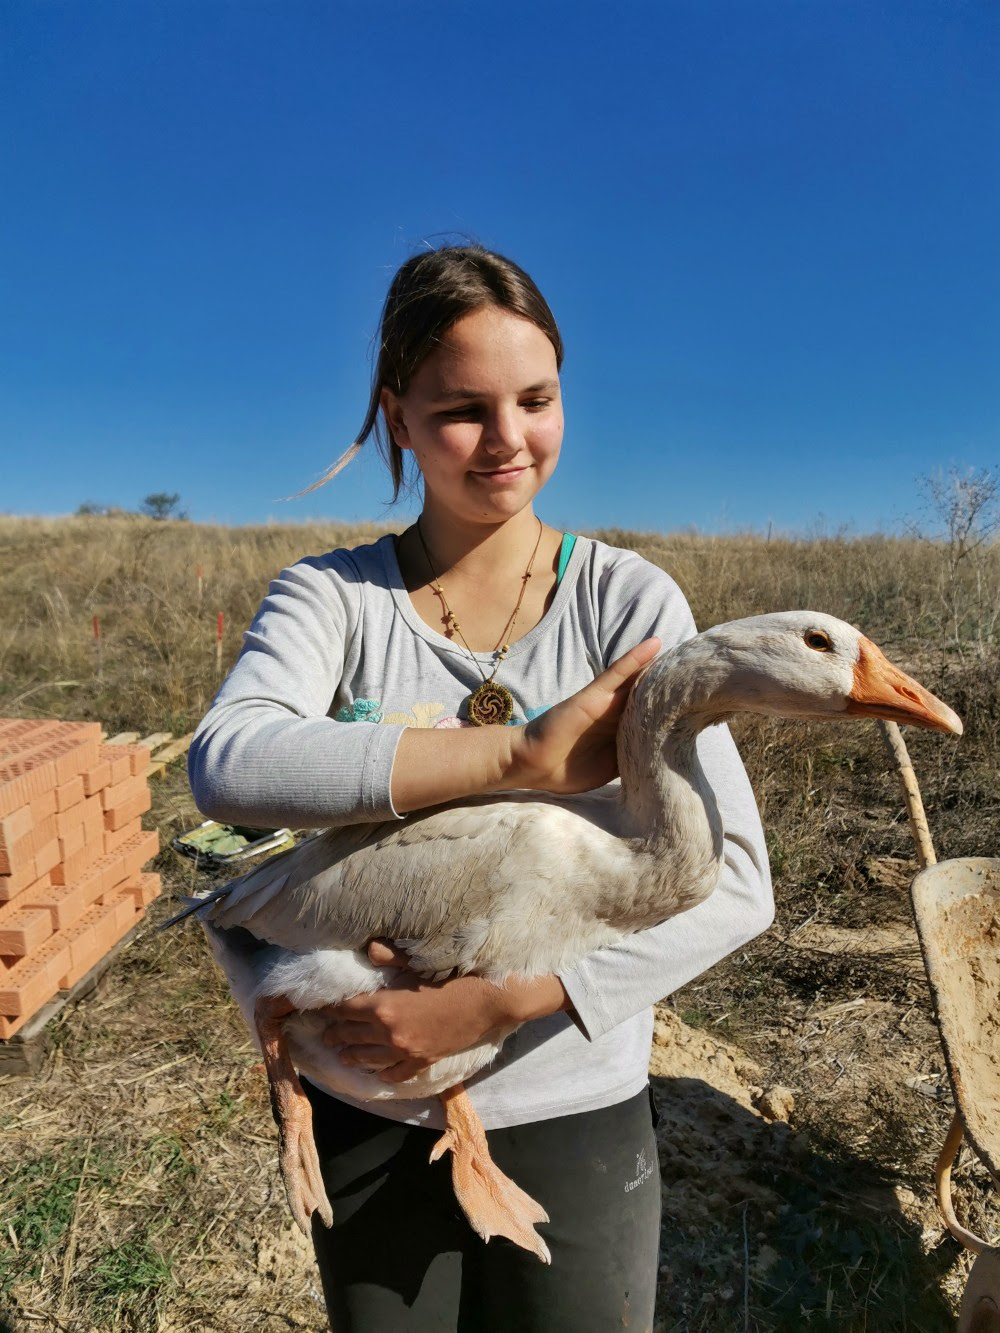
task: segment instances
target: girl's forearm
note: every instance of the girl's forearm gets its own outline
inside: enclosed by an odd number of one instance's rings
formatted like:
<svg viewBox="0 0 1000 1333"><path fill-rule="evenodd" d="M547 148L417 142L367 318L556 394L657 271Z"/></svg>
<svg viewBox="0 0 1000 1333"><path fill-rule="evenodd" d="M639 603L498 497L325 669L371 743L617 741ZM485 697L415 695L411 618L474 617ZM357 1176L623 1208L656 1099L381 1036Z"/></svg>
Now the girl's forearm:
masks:
<svg viewBox="0 0 1000 1333"><path fill-rule="evenodd" d="M511 788L517 785L514 728L483 727L458 730L407 729L400 739L392 768L391 789L393 806L401 814L450 801Z"/></svg>

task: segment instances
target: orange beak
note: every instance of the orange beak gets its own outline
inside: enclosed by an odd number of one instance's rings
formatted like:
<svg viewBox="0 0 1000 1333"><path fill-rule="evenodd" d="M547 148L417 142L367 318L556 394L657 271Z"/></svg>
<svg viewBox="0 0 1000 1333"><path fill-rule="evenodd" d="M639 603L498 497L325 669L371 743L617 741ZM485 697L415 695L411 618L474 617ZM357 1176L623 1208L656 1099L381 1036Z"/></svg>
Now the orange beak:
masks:
<svg viewBox="0 0 1000 1333"><path fill-rule="evenodd" d="M962 734L963 724L954 711L909 676L893 665L873 642L863 637L860 643L859 658L854 670L854 683L846 710L849 714L876 717L958 735Z"/></svg>

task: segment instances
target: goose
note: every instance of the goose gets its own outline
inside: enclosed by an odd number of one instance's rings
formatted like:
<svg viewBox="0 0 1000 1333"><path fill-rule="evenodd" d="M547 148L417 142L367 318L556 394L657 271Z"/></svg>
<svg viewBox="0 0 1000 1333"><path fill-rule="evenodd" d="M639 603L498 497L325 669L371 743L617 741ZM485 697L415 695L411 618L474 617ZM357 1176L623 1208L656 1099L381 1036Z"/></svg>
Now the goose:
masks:
<svg viewBox="0 0 1000 1333"><path fill-rule="evenodd" d="M493 1031L473 1048L448 1057L403 1083L386 1083L372 1071L342 1063L323 1039L326 1020L314 1010L394 983L399 970L372 964L366 951L371 940L386 937L407 953L410 968L432 980L474 972L494 982L560 972L590 952L691 908L713 891L722 863L724 829L694 746L699 731L741 712L807 719L886 718L958 735L963 727L955 712L890 662L874 643L844 621L814 611L789 611L718 625L659 655L638 674L617 728L620 783L572 798L518 791L460 801L410 814L405 820L327 829L188 906L199 918L263 1056L280 1143L280 1169L293 1217L307 1235L312 1213L333 1224L312 1135L311 1112L298 1073L360 1101L440 1096L447 1126L430 1159L451 1150L453 1184L459 1204L479 1236L504 1235L548 1263L550 1254L535 1226L548 1220L544 1210L491 1163L484 1131L462 1083L492 1060L514 1027Z"/></svg>

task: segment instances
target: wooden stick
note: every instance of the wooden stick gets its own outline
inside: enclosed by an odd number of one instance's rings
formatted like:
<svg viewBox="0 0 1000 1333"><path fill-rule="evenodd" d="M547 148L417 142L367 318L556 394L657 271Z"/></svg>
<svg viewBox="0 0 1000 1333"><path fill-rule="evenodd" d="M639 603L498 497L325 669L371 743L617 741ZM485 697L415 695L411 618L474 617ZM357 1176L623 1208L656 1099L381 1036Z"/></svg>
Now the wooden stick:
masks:
<svg viewBox="0 0 1000 1333"><path fill-rule="evenodd" d="M878 720L877 726L887 750L896 768L906 807L911 830L916 846L918 862L922 869L936 864L937 860L916 777L899 726L893 721Z"/></svg>
<svg viewBox="0 0 1000 1333"><path fill-rule="evenodd" d="M71 1223L63 1259L61 1291L58 1312L60 1317L66 1313L69 1305L74 1267L77 1249L77 1239L81 1208L81 1203L93 1142L93 1134L88 1140L75 1198Z"/></svg>
<svg viewBox="0 0 1000 1333"><path fill-rule="evenodd" d="M196 566L196 574L198 605L200 609L203 599L203 575L202 566L199 562Z"/></svg>
<svg viewBox="0 0 1000 1333"><path fill-rule="evenodd" d="M95 645L96 674L97 680L102 680L103 676L103 648L100 627L100 622L99 617L95 614L92 619L93 633Z"/></svg>

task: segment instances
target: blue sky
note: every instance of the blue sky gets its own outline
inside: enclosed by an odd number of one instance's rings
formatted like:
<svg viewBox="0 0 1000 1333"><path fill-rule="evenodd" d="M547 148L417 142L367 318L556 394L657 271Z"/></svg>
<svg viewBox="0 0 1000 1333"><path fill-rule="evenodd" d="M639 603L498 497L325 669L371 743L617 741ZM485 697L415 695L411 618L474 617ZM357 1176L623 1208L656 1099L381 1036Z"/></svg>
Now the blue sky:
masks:
<svg viewBox="0 0 1000 1333"><path fill-rule="evenodd" d="M550 522L568 527L832 530L892 529L918 510L917 479L943 466L989 467L999 459L1000 7L972 0L661 0L657 3L364 0L6 0L0 12L0 512L61 513L87 500L132 507L149 491L178 491L194 519L230 521L384 518L388 487L373 457L302 501L277 500L309 483L352 440L367 406L370 342L390 273L418 246L445 236L468 235L513 256L538 280L564 330L567 427L562 463L539 508Z"/></svg>

